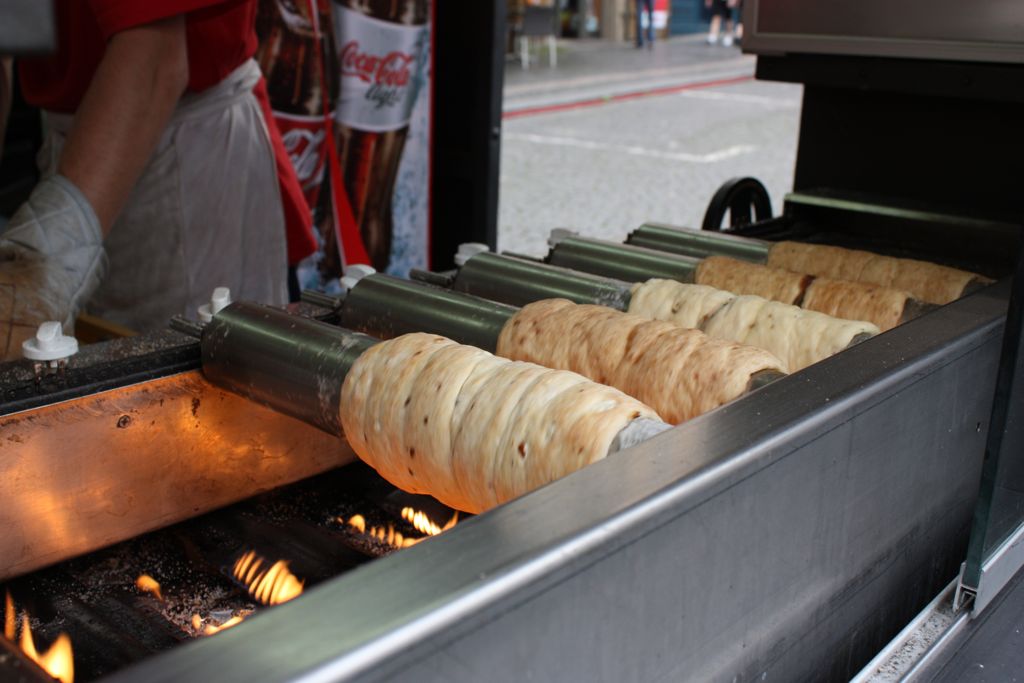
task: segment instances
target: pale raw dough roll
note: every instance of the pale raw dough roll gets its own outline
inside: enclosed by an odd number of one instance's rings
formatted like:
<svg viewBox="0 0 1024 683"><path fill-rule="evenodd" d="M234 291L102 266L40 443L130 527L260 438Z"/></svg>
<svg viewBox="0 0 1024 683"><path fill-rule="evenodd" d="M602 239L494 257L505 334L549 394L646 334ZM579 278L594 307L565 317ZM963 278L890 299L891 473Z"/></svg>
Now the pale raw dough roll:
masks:
<svg viewBox="0 0 1024 683"><path fill-rule="evenodd" d="M806 291L802 304L802 308L819 312L839 318L868 321L878 326L881 331L890 330L901 323L910 296L908 292L890 288L853 282L840 281L816 277Z"/></svg>
<svg viewBox="0 0 1024 683"><path fill-rule="evenodd" d="M858 336L879 334L879 327L867 322L846 320L753 296L739 296L709 319L703 329L709 336L736 341L769 350L785 362L793 373L843 350Z"/></svg>
<svg viewBox="0 0 1024 683"><path fill-rule="evenodd" d="M708 318L737 295L707 285L683 284L672 280L652 279L633 286L628 312L648 318L672 322L687 328L700 328Z"/></svg>
<svg viewBox="0 0 1024 683"><path fill-rule="evenodd" d="M798 304L812 278L806 274L751 263L723 256L712 256L702 260L696 270L695 282L737 294L757 295L764 298L789 304Z"/></svg>
<svg viewBox="0 0 1024 683"><path fill-rule="evenodd" d="M747 392L753 375L766 370L785 372L784 363L765 350L712 338L697 330L593 305L578 305L563 299L552 299L528 304L507 322L498 340L497 354L511 359L528 361L549 367L572 371L617 388L651 406L669 423L678 424L733 400Z"/></svg>
<svg viewBox="0 0 1024 683"><path fill-rule="evenodd" d="M687 284L669 280L651 280L635 287L629 312L646 317L674 322L680 317L673 309L683 313L687 322L692 322L697 316L693 311L712 310L699 327L710 336L766 349L780 359L791 373L846 348L855 337L862 334L871 335L879 333L878 327L868 322L845 320L779 302L771 302L753 295L736 296L707 286Z"/></svg>
<svg viewBox="0 0 1024 683"><path fill-rule="evenodd" d="M965 287L973 281L986 282L987 279L973 273L928 262L884 256L865 251L822 245L783 241L772 246L767 257L769 266L841 280L859 282L906 291L915 298L928 303L945 304L957 299L963 294Z"/></svg>
<svg viewBox="0 0 1024 683"><path fill-rule="evenodd" d="M383 342L369 349L355 362L342 385L340 417L346 436L355 452L389 481L410 492L431 494L451 507L476 513L497 505L605 457L615 436L635 418L659 419L652 409L615 389L597 384L575 374L507 360L435 335L415 333Z"/></svg>

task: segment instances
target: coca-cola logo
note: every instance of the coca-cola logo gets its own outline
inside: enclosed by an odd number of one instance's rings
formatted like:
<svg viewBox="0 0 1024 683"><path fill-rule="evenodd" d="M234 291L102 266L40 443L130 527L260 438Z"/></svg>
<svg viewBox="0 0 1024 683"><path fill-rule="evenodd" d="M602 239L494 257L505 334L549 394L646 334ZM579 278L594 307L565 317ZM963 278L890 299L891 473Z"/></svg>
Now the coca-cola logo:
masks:
<svg viewBox="0 0 1024 683"><path fill-rule="evenodd" d="M395 50L381 56L361 52L358 40L353 40L343 45L340 55L342 76L355 76L367 83L381 86L398 87L405 87L411 79L410 66L414 60L414 55Z"/></svg>
<svg viewBox="0 0 1024 683"><path fill-rule="evenodd" d="M325 137L325 130L311 130L300 128L293 128L282 133L282 141L296 171L298 178L304 187L310 180L319 182L319 173L322 168L323 158L323 144Z"/></svg>
<svg viewBox="0 0 1024 683"><path fill-rule="evenodd" d="M358 40L352 40L345 44L340 52L341 72L342 76L352 76L369 85L363 96L378 110L402 105L403 92L409 84L412 76L410 68L415 59L414 55L397 50L391 51L383 55L375 55L361 50Z"/></svg>

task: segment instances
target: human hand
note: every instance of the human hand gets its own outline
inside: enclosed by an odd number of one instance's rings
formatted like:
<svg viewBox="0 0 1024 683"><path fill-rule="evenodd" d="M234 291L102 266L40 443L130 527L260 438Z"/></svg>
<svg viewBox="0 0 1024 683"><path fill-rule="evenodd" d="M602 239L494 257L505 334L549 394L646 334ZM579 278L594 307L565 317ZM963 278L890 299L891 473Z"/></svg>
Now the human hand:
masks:
<svg viewBox="0 0 1024 683"><path fill-rule="evenodd" d="M43 179L36 187L28 199L12 217L5 232L0 235L0 361L21 358L21 343L34 335L39 323L51 320L60 321L67 334L73 332L73 323L81 307L96 289L106 271L106 259L99 223L91 207L74 185L64 177L57 175Z"/></svg>

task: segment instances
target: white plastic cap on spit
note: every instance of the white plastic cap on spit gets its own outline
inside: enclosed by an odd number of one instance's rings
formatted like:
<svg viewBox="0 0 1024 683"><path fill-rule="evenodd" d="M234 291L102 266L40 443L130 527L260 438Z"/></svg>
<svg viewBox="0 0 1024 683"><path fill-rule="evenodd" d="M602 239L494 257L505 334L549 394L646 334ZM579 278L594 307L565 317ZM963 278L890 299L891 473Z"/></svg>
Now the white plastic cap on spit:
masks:
<svg viewBox="0 0 1024 683"><path fill-rule="evenodd" d="M343 275L340 279L340 284L343 292L347 292L353 288L359 281L365 277L376 273L376 269L366 264L352 264L344 268Z"/></svg>
<svg viewBox="0 0 1024 683"><path fill-rule="evenodd" d="M218 287L213 290L210 302L199 306L198 311L198 316L201 321L205 323L211 322L213 317L225 307L232 303L230 289L226 287Z"/></svg>
<svg viewBox="0 0 1024 683"><path fill-rule="evenodd" d="M23 342L22 351L25 358L36 361L57 361L65 359L77 353L79 349L77 339L71 336L64 335L61 323L57 321L47 321L40 325L35 336Z"/></svg>
<svg viewBox="0 0 1024 683"><path fill-rule="evenodd" d="M490 248L487 244L475 242L460 243L454 257L454 261L457 266L461 267L473 256L479 253L489 252Z"/></svg>
<svg viewBox="0 0 1024 683"><path fill-rule="evenodd" d="M549 248L553 248L558 244L564 240L571 237L577 236L579 232L564 228L553 228L549 234L548 243Z"/></svg>

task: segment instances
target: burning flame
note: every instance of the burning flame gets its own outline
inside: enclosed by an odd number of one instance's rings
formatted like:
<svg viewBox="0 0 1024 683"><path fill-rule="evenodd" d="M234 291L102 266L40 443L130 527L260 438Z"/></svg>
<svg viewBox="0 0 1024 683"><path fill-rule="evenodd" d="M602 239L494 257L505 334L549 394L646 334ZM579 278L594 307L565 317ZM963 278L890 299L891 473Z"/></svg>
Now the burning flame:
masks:
<svg viewBox="0 0 1024 683"><path fill-rule="evenodd" d="M161 589L160 585L157 581L147 574L141 574L136 581L136 587L141 591L153 594L160 602L164 602L164 599L161 593Z"/></svg>
<svg viewBox="0 0 1024 683"><path fill-rule="evenodd" d="M73 654L70 638L66 633L61 633L48 650L42 653L37 651L31 631L28 613L23 614L21 634L19 646L26 656L35 662L50 675L63 683L73 683L74 677ZM5 597L4 637L15 643L16 629L16 617L13 601L8 590Z"/></svg>
<svg viewBox="0 0 1024 683"><path fill-rule="evenodd" d="M212 635L236 625L244 620L246 616L240 615L233 616L222 624L203 624L203 620L199 614L194 614L192 618L191 624L194 630L207 636Z"/></svg>
<svg viewBox="0 0 1024 683"><path fill-rule="evenodd" d="M367 527L365 519L362 515L356 514L347 521L347 524L361 533L369 534L382 542L395 548L403 548L412 546L424 539L408 538L404 537L402 533L395 530L393 524L388 524L386 528L378 526ZM339 522L346 523L343 518L339 518Z"/></svg>
<svg viewBox="0 0 1024 683"><path fill-rule="evenodd" d="M288 563L281 559L268 568L260 569L264 564L264 559L256 555L255 551L250 551L237 559L233 569L233 577L245 585L250 594L258 601L267 605L276 605L290 600L303 593L303 582L296 578L288 569Z"/></svg>
<svg viewBox="0 0 1024 683"><path fill-rule="evenodd" d="M339 518L340 522L345 523L359 532L372 536L382 542L395 548L406 548L421 542L425 538L417 538L407 537L395 529L393 525L368 527L365 519L362 515L357 514L346 520ZM410 523L418 531L429 537L437 535L453 527L458 521L458 512L441 528L425 514L410 507L404 507L401 513L402 518Z"/></svg>
<svg viewBox="0 0 1024 683"><path fill-rule="evenodd" d="M458 511L455 511L451 519L441 528L429 518L426 514L411 507L404 507L401 513L402 518L409 522L418 531L429 536L435 536L455 526L458 521Z"/></svg>

